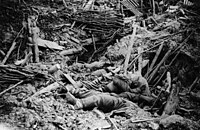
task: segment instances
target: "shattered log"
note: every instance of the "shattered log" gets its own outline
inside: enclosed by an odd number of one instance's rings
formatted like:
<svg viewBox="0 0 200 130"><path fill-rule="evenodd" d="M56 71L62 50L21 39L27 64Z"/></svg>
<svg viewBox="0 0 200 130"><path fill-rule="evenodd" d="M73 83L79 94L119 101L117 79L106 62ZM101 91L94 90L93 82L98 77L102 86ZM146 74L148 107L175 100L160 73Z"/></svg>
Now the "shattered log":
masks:
<svg viewBox="0 0 200 130"><path fill-rule="evenodd" d="M179 90L181 86L181 84L182 83L178 82L177 83L172 85L172 89L170 94L169 96L163 112L162 115L162 116L167 115L169 115L174 114L178 106L179 101L179 97L178 93L179 95Z"/></svg>

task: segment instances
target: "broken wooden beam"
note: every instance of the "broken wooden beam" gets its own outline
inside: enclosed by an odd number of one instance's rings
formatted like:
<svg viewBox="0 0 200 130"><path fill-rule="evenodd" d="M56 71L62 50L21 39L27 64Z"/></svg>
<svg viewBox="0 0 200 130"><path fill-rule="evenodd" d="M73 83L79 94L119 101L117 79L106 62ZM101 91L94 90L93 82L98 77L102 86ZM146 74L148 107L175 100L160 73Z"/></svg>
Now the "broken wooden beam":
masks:
<svg viewBox="0 0 200 130"><path fill-rule="evenodd" d="M133 32L131 36L131 39L129 43L128 50L127 52L125 61L124 66L124 74L127 75L128 62L129 62L132 49L133 45L134 41L133 43L136 33L136 31L137 27L133 25Z"/></svg>
<svg viewBox="0 0 200 130"><path fill-rule="evenodd" d="M154 58L145 76L143 77L147 78L149 74L152 70L161 52L164 44L162 43L159 47L159 49L158 49Z"/></svg>
<svg viewBox="0 0 200 130"><path fill-rule="evenodd" d="M80 47L78 48L74 48L66 50L61 51L60 54L61 55L63 56L76 54L81 52L82 50L82 48Z"/></svg>
<svg viewBox="0 0 200 130"><path fill-rule="evenodd" d="M47 92L51 92L51 90L53 90L54 88L54 90L60 87L60 84L56 82L53 83L42 89L35 93L31 96L26 99L25 98L25 103L27 101L31 101L34 97L38 96Z"/></svg>

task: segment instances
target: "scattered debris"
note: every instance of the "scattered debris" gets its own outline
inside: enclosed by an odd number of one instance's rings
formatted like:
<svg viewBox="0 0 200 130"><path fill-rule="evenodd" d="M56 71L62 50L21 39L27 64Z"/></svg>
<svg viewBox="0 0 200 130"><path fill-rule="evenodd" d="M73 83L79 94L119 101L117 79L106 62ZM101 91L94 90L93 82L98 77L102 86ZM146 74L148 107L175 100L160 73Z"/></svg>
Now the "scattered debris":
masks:
<svg viewBox="0 0 200 130"><path fill-rule="evenodd" d="M200 60L199 45L200 37L199 33L200 27L198 23L200 19L199 8L199 2L192 0L176 0L172 1L154 0L147 1L139 0L72 0L68 1L64 0L51 1L39 0L23 1L10 0L0 2L0 17L2 22L0 25L0 76L0 121L5 124L0 124L0 129L12 128L17 129L42 129L58 130L79 129L83 130L90 129L94 130L101 129L126 130L128 129L147 130L156 130L179 129L197 130L200 129L199 120L199 84ZM119 99L124 103L129 103L132 105L117 107L121 109L112 110L106 113L96 108L83 110L77 110L81 105L81 98L90 95L94 91L99 94L108 94L114 99ZM120 87L117 83L127 87L130 91L124 91L123 95L130 92L135 95L132 97L121 97ZM69 104L70 97L69 93L73 93L74 99L73 105ZM110 87L112 88L116 87L119 91L106 90ZM113 107L110 104L110 108L103 108L109 110ZM143 95L144 90L147 94Z"/></svg>

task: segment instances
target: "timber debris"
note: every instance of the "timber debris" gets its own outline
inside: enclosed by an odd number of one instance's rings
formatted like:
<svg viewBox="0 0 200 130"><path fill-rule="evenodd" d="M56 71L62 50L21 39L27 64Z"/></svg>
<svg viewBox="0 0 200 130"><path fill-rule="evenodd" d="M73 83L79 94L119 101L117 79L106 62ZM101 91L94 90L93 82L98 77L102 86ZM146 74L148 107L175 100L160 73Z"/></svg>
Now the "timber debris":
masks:
<svg viewBox="0 0 200 130"><path fill-rule="evenodd" d="M0 26L1 31L0 42L0 121L8 124L18 129L58 130L78 129L82 130L87 129L97 130L98 129L111 129L116 130L139 129L155 130L180 129L198 130L200 127L198 123L199 119L199 89L200 55L199 51L200 33L200 28L199 24L200 16L199 12L197 11L200 6L199 2L194 0L176 0L172 1L156 0L145 1L141 0L59 0L52 1L38 0L25 1L9 0L4 2L0 0L0 16L3 20ZM91 100L84 95L87 91L90 94L95 93ZM118 107L109 102L110 98L119 103ZM102 98L101 102L94 102L97 98Z"/></svg>

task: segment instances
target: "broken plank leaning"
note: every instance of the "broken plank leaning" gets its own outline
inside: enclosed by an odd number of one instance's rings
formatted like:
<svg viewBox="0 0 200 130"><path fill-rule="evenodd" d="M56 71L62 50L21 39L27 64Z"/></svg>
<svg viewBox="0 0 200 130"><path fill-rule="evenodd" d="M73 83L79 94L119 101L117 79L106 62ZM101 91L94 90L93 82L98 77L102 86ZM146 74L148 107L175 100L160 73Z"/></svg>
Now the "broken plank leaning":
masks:
<svg viewBox="0 0 200 130"><path fill-rule="evenodd" d="M184 47L188 40L192 36L193 32L190 33L189 36L180 44L179 47L178 47L174 50L174 52L178 51L177 53L172 60L168 66L168 69L169 68L178 56L180 54L180 50L182 47ZM155 87L160 81L164 75L166 73L167 69L164 72L160 77L154 85L153 87ZM179 51L178 50L179 50Z"/></svg>
<svg viewBox="0 0 200 130"><path fill-rule="evenodd" d="M143 64L142 60L143 61L142 57L143 49L142 47L138 47L138 56L139 54L138 63L138 72L141 76L142 74L142 70Z"/></svg>
<svg viewBox="0 0 200 130"><path fill-rule="evenodd" d="M10 55L14 49L16 44L16 40L22 32L24 28L23 26L21 29L14 40L11 47L10 48L2 62L3 66L5 64Z"/></svg>
<svg viewBox="0 0 200 130"><path fill-rule="evenodd" d="M21 81L20 81L16 84L9 88L1 92L0 95L1 96L10 90L16 87L20 84L24 82L22 79Z"/></svg>
<svg viewBox="0 0 200 130"><path fill-rule="evenodd" d="M158 71L160 67L167 59L171 53L172 49L173 48L170 48L160 62L157 66L149 77L148 80L148 82L152 82L151 81L155 75Z"/></svg>
<svg viewBox="0 0 200 130"><path fill-rule="evenodd" d="M124 66L124 73L126 76L127 72L128 64L130 57L132 49L134 38L136 34L136 28L137 30L136 26L133 25L133 32L131 36L131 41L130 39L128 50L125 61Z"/></svg>
<svg viewBox="0 0 200 130"><path fill-rule="evenodd" d="M145 76L146 79L147 77L150 72L150 70L151 72L153 68L158 58L158 57L160 54L164 44L162 43L159 48L158 51L157 51L155 56L147 72Z"/></svg>

